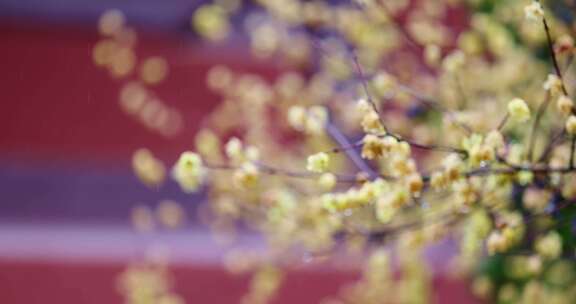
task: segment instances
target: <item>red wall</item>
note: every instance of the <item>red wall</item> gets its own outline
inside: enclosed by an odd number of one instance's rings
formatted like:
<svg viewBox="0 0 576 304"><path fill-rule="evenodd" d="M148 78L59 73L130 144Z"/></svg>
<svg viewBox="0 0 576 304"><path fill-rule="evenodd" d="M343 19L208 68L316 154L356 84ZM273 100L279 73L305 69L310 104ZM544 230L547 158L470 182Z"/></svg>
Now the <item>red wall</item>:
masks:
<svg viewBox="0 0 576 304"><path fill-rule="evenodd" d="M271 69L246 60L247 54L237 50L233 52L202 48L185 37L168 37L151 34L140 37L137 53L142 58L152 55L165 56L170 63L170 74L164 83L154 89L158 96L168 104L180 110L185 116L183 133L172 139L167 139L151 132L121 111L117 99L120 82L112 79L105 70L95 67L92 61L92 47L99 40L96 32L69 28L51 28L29 27L0 24L0 36L2 43L0 50L0 82L2 89L0 96L0 153L16 153L20 156L29 156L47 159L94 159L125 162L136 148L149 147L160 154L173 158L185 148L189 148L192 142L194 131L200 124L204 115L219 101L205 86L205 75L209 67L217 63L228 63L237 70L250 70L270 74Z"/></svg>

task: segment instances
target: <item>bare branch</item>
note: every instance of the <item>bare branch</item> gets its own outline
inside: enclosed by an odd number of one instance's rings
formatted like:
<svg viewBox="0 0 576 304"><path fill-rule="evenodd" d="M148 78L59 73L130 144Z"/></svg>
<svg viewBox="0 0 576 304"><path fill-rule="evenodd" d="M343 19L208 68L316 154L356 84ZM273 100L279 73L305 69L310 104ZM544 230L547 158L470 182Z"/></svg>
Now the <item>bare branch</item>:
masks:
<svg viewBox="0 0 576 304"><path fill-rule="evenodd" d="M545 99L540 105L537 110L535 118L532 125L530 133L528 146L527 159L532 162L534 148L536 139L536 133L538 130L539 124L543 115L548 107L549 103L550 103L551 97L549 93L547 93Z"/></svg>
<svg viewBox="0 0 576 304"><path fill-rule="evenodd" d="M351 145L351 144L344 134L332 123L327 123L326 129L328 133L339 145L339 146L344 148L343 150L351 161L355 164L358 169L362 171L367 173L374 180L378 175L361 157L355 149L348 149Z"/></svg>

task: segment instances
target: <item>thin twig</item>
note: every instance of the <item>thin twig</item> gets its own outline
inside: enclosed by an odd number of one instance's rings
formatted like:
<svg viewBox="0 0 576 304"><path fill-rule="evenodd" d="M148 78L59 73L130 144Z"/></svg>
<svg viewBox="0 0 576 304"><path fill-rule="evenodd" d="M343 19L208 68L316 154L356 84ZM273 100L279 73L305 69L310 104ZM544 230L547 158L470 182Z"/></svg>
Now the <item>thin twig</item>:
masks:
<svg viewBox="0 0 576 304"><path fill-rule="evenodd" d="M569 164L569 168L574 169L574 162L576 147L576 136L572 136L571 142L570 155Z"/></svg>
<svg viewBox="0 0 576 304"><path fill-rule="evenodd" d="M545 166L517 166L511 165L507 168L490 168L490 167L474 169L462 173L461 175L465 177L493 175L508 175L515 174L522 171L528 171L537 174L542 174L557 173L564 174L576 172L576 167L562 167L558 168ZM270 175L274 175L293 178L315 179L319 177L319 173L304 171L295 171L274 167L259 162L255 163L262 173ZM215 164L207 163L203 165L210 170L236 170L241 167L225 164ZM357 176L353 175L335 174L338 182L343 183L357 183ZM375 174L379 177L390 180L394 180L393 177ZM423 180L428 181L430 180L430 176L423 176ZM576 143L576 136L574 141L572 142Z"/></svg>
<svg viewBox="0 0 576 304"><path fill-rule="evenodd" d="M324 151L324 153L332 154L336 154L347 151L348 150L353 150L363 146L363 141L361 140L346 146L343 146L335 147L329 150Z"/></svg>
<svg viewBox="0 0 576 304"><path fill-rule="evenodd" d="M357 168L363 172L365 172L369 175L371 179L375 179L378 175L360 156L355 149L345 149L344 151L350 160L354 163ZM332 123L327 123L326 129L329 135L338 143L340 147L350 147L351 144L344 134Z"/></svg>
<svg viewBox="0 0 576 304"><path fill-rule="evenodd" d="M397 84L397 87L402 91L412 96L421 103L426 106L430 108L446 115L450 121L459 127L468 135L472 134L473 130L467 125L457 119L452 111L444 106L433 98L423 94L403 84Z"/></svg>
<svg viewBox="0 0 576 304"><path fill-rule="evenodd" d="M565 64L564 71L566 71L570 69L575 57L574 54L570 54L568 59L566 60Z"/></svg>
<svg viewBox="0 0 576 304"><path fill-rule="evenodd" d="M413 148L418 149L432 151L454 153L460 154L465 157L468 155L466 150L453 147L449 146L438 145L432 144L424 144L420 143L410 140L404 138L398 135L390 133L376 136L380 137L392 137L401 142L405 142ZM361 140L348 146L342 147L336 147L329 150L325 151L325 153L339 153L347 150L359 148L365 143Z"/></svg>
<svg viewBox="0 0 576 304"><path fill-rule="evenodd" d="M553 135L551 139L538 160L538 164L539 163L546 161L554 148L564 137L565 133L565 129L561 129L554 137Z"/></svg>
<svg viewBox="0 0 576 304"><path fill-rule="evenodd" d="M461 98L461 100L458 104L459 110L464 110L469 102L468 101L467 95L462 82L460 78L457 74L454 74L454 78L458 92Z"/></svg>
<svg viewBox="0 0 576 304"><path fill-rule="evenodd" d="M380 5L383 9L387 16L390 22L402 36L409 46L411 48L415 51L418 52L422 49L419 45L412 37L407 31L398 21L387 6L385 5L384 1L376 1L376 3Z"/></svg>
<svg viewBox="0 0 576 304"><path fill-rule="evenodd" d="M412 147L418 149L442 152L457 153L462 155L467 158L468 153L466 150L453 147L433 144L423 144L412 141L395 134L390 133L382 136L383 137L389 136L394 138L399 141L404 141Z"/></svg>
<svg viewBox="0 0 576 304"><path fill-rule="evenodd" d="M419 219L399 224L393 225L377 230L368 232L367 234L372 241L382 241L385 239L390 239L393 237L397 237L403 232L420 227L425 229L427 225L436 225L440 224L451 225L458 223L461 219L465 218L463 213L455 214L457 213L449 212L447 213L440 213L439 215L432 218Z"/></svg>
<svg viewBox="0 0 576 304"><path fill-rule="evenodd" d="M560 68L556 54L554 48L553 41L551 35L549 26L545 16L542 19L542 21L546 35L548 48L551 55L552 60L555 72L561 82L561 88L564 95L569 96L568 92L564 83L562 72Z"/></svg>
<svg viewBox="0 0 576 304"><path fill-rule="evenodd" d="M496 130L501 131L503 129L509 118L509 116L508 112L507 112L498 125L496 129Z"/></svg>
<svg viewBox="0 0 576 304"><path fill-rule="evenodd" d="M292 171L275 167L270 166L262 163L257 163L255 164L262 173L269 175L291 178L312 179L316 179L321 175L318 173L303 171ZM219 164L205 163L204 167L210 170L219 170L232 171L240 169L240 167L226 164ZM337 182L342 183L356 183L357 179L356 176L350 175L339 174L335 174Z"/></svg>
<svg viewBox="0 0 576 304"><path fill-rule="evenodd" d="M413 147L421 149L442 151L449 152L453 152L466 155L468 153L464 150L450 147L435 145L428 145L416 143L409 140L405 139L401 136L393 133L388 130L383 121L379 111L370 93L368 88L366 79L361 65L359 62L357 55L353 52L352 54L354 63L357 70L358 78L359 78L368 100L374 110L377 114L384 129L387 134L384 136L390 136L395 138L400 141L404 141Z"/></svg>
<svg viewBox="0 0 576 304"><path fill-rule="evenodd" d="M359 61L359 59L357 55L353 50L352 52L352 57L354 65L356 70L357 76L357 78L361 80L361 84L365 93L367 99L370 104L375 112L378 116L380 123L384 129L385 132L388 132L387 128L385 124L378 108L368 88L367 80L366 80L363 69Z"/></svg>
<svg viewBox="0 0 576 304"><path fill-rule="evenodd" d="M530 133L528 146L527 159L530 161L532 161L533 152L535 144L536 138L536 132L538 131L538 127L542 117L544 114L550 103L551 98L549 93L547 93L545 99L540 105L537 110L534 121L533 122Z"/></svg>

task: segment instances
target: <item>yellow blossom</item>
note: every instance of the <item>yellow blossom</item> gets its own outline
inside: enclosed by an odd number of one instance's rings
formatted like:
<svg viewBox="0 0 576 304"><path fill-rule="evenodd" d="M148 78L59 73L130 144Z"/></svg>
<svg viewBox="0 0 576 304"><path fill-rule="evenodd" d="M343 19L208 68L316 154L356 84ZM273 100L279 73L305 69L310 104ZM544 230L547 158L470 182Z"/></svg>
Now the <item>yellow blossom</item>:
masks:
<svg viewBox="0 0 576 304"><path fill-rule="evenodd" d="M196 175L202 172L202 161L199 155L193 152L185 152L181 154L181 155L176 164L176 169L183 174Z"/></svg>
<svg viewBox="0 0 576 304"><path fill-rule="evenodd" d="M318 183L324 190L329 191L333 189L336 184L337 179L335 175L331 173L323 173L318 180Z"/></svg>
<svg viewBox="0 0 576 304"><path fill-rule="evenodd" d="M175 229L180 227L184 224L185 220L185 212L181 205L173 201L169 200L165 200L160 202L156 210L158 221L167 228Z"/></svg>
<svg viewBox="0 0 576 304"><path fill-rule="evenodd" d="M553 74L549 74L546 80L543 85L544 89L551 92L552 94L556 94L556 93L561 91L562 89L562 82L560 78L557 75Z"/></svg>
<svg viewBox="0 0 576 304"><path fill-rule="evenodd" d="M407 176L415 172L416 170L416 165L414 160L413 159L409 159L398 157L394 157L391 162L392 172L394 176Z"/></svg>
<svg viewBox="0 0 576 304"><path fill-rule="evenodd" d="M465 62L466 58L464 53L460 50L455 50L457 51L454 51L444 58L442 65L445 70L452 73L457 71L462 68Z"/></svg>
<svg viewBox="0 0 576 304"><path fill-rule="evenodd" d="M250 163L245 163L238 169L234 173L233 177L233 181L236 186L241 189L245 189L252 188L257 184L259 177L259 170L254 164Z"/></svg>
<svg viewBox="0 0 576 304"><path fill-rule="evenodd" d="M507 247L506 241L500 232L492 232L489 236L487 240L487 248L489 253L492 254L505 251Z"/></svg>
<svg viewBox="0 0 576 304"><path fill-rule="evenodd" d="M260 152L258 148L254 146L247 146L244 152L246 160L253 162L258 160L260 157Z"/></svg>
<svg viewBox="0 0 576 304"><path fill-rule="evenodd" d="M229 140L228 141L225 146L225 150L226 154L230 159L235 160L242 158L243 152L243 147L242 143L239 138L234 137Z"/></svg>
<svg viewBox="0 0 576 304"><path fill-rule="evenodd" d="M311 135L319 135L324 132L325 126L328 120L328 114L327 109L323 106L314 106L307 108L300 106L292 106L288 109L287 116L287 120L290 126L298 131L305 132Z"/></svg>
<svg viewBox="0 0 576 304"><path fill-rule="evenodd" d="M207 38L213 40L223 40L227 35L230 27L226 13L219 5L203 5L195 11L194 15L191 21L192 25L197 32Z"/></svg>
<svg viewBox="0 0 576 304"><path fill-rule="evenodd" d="M534 173L532 171L526 170L522 170L518 172L516 178L517 176L518 183L521 185L527 185L533 182L534 177Z"/></svg>
<svg viewBox="0 0 576 304"><path fill-rule="evenodd" d="M509 102L508 107L508 115L509 113L511 119L518 122L524 122L530 119L531 114L530 110L525 101L519 98L514 98L513 100Z"/></svg>
<svg viewBox="0 0 576 304"><path fill-rule="evenodd" d="M572 99L571 99L565 95L561 95L558 99L556 105L557 105L557 109L560 113L564 115L568 115L572 113L573 109L573 103Z"/></svg>
<svg viewBox="0 0 576 304"><path fill-rule="evenodd" d="M383 138L381 138L382 144L383 149L385 154L387 153L394 152L398 152L402 151L400 156L408 156L405 151L405 147L400 148L399 146L400 144L396 138L391 136L386 136Z"/></svg>
<svg viewBox="0 0 576 304"><path fill-rule="evenodd" d="M306 118L305 125L305 129L309 134L314 135L321 135L324 131L326 124L328 121L328 113L326 108L323 106L316 105L318 106L313 106L309 108Z"/></svg>
<svg viewBox="0 0 576 304"><path fill-rule="evenodd" d="M473 165L477 165L482 163L483 162L487 162L493 160L495 156L494 151L494 149L486 145L478 145L470 149L470 160Z"/></svg>
<svg viewBox="0 0 576 304"><path fill-rule="evenodd" d="M508 227L500 231L493 231L489 236L487 240L487 249L490 254L501 253L508 251L511 247L515 245L517 241L517 232L514 231L514 228Z"/></svg>
<svg viewBox="0 0 576 304"><path fill-rule="evenodd" d="M321 173L326 171L329 165L330 159L328 154L324 152L320 152L309 156L307 160L307 170L318 173Z"/></svg>
<svg viewBox="0 0 576 304"><path fill-rule="evenodd" d="M435 172L431 175L430 179L430 183L431 187L435 190L440 190L445 188L448 184L448 180L447 175L442 172Z"/></svg>
<svg viewBox="0 0 576 304"><path fill-rule="evenodd" d="M392 218L398 211L402 207L406 205L409 201L409 195L407 191L403 188L399 188L392 191L385 193L376 203L376 214L377 218L380 222L385 223L389 222Z"/></svg>
<svg viewBox="0 0 576 304"><path fill-rule="evenodd" d="M439 46L434 44L430 44L426 46L424 50L424 56L426 63L427 64L431 66L437 66L439 63L440 58L441 54L441 50Z"/></svg>
<svg viewBox="0 0 576 304"><path fill-rule="evenodd" d="M395 139L397 138L389 137L393 139L397 143L392 143L391 150L398 154L399 157L408 158L411 154L411 145L404 141L399 142Z"/></svg>
<svg viewBox="0 0 576 304"><path fill-rule="evenodd" d="M383 156L385 147L383 141L377 135L367 134L363 139L362 157L371 160Z"/></svg>
<svg viewBox="0 0 576 304"><path fill-rule="evenodd" d="M523 198L523 206L527 209L537 213L544 212L545 208L548 206L550 198L550 193L546 191L532 188L528 188L524 193Z"/></svg>
<svg viewBox="0 0 576 304"><path fill-rule="evenodd" d="M376 134L381 133L385 130L384 129L380 121L380 119L379 114L372 110L363 115L362 121L362 125L364 132L369 133L374 133Z"/></svg>
<svg viewBox="0 0 576 304"><path fill-rule="evenodd" d="M421 191L422 191L424 184L422 178L419 174L413 174L407 177L407 185L410 192L411 193L415 196L419 196Z"/></svg>
<svg viewBox="0 0 576 304"><path fill-rule="evenodd" d="M303 130L304 128L306 117L306 111L304 107L300 106L291 106L288 110L287 115L287 119L290 126L296 130Z"/></svg>
<svg viewBox="0 0 576 304"><path fill-rule="evenodd" d="M373 86L377 94L382 97L386 96L393 92L393 91L396 86L396 79L392 76L389 74L384 72L380 72L372 79L371 83Z"/></svg>
<svg viewBox="0 0 576 304"><path fill-rule="evenodd" d="M570 115L566 121L565 126L567 133L571 135L576 135L576 116L572 115Z"/></svg>
<svg viewBox="0 0 576 304"><path fill-rule="evenodd" d="M166 170L164 164L159 160L155 158L149 150L145 149L138 149L134 154L132 160L132 164L134 172L141 181L148 186L159 186L164 181L166 174Z"/></svg>
<svg viewBox="0 0 576 304"><path fill-rule="evenodd" d="M445 170L448 180L453 181L459 178L463 166L463 162L459 155L454 153L449 155L445 158L443 159L442 164L445 169Z"/></svg>
<svg viewBox="0 0 576 304"><path fill-rule="evenodd" d="M356 106L360 114L364 115L368 113L373 110L373 109L369 101L365 98L361 98L356 102Z"/></svg>
<svg viewBox="0 0 576 304"><path fill-rule="evenodd" d="M466 207L470 206L478 200L477 190L471 182L467 180L461 180L454 183L453 188L457 196L458 203L460 203Z"/></svg>
<svg viewBox="0 0 576 304"><path fill-rule="evenodd" d="M489 132L486 136L485 141L486 145L496 150L503 148L505 145L504 137L503 137L502 133L496 130L494 130Z"/></svg>
<svg viewBox="0 0 576 304"><path fill-rule="evenodd" d="M526 19L534 21L539 21L543 18L544 14L544 11L542 5L537 1L532 1L532 3L531 4L524 7L524 11Z"/></svg>
<svg viewBox="0 0 576 304"><path fill-rule="evenodd" d="M204 175L204 170L203 163L201 158L198 154L191 152L186 152L182 153L175 165L172 172L173 177L179 184L183 191L188 192L192 192L197 190L201 183Z"/></svg>
<svg viewBox="0 0 576 304"><path fill-rule="evenodd" d="M544 236L537 239L535 245L535 249L541 257L548 259L554 259L558 257L561 253L562 249L562 241L560 236L557 232L553 231Z"/></svg>

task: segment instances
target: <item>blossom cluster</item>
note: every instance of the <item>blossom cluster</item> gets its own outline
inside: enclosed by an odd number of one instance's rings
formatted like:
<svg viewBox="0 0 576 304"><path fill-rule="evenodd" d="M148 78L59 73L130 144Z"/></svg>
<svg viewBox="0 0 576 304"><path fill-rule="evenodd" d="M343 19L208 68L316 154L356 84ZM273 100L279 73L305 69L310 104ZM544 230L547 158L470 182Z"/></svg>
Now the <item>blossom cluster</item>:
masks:
<svg viewBox="0 0 576 304"><path fill-rule="evenodd" d="M381 303L386 291L401 285L403 297L390 298L390 302L420 303L428 301L430 275L420 257L427 246L452 237L459 242L458 256L453 260L453 272L476 276L471 288L478 296L504 303L540 303L546 298L565 304L575 297L576 266L573 262L575 245L572 225L576 210L576 112L573 101L574 77L572 62L574 58L573 24L558 17L539 1L446 0L442 1L379 0L328 4L319 1L259 0L257 9L245 11L239 1L229 0L202 5L193 15L191 23L196 33L214 43L234 34L233 17L245 14L244 24L254 56L262 60L275 58L289 69L271 81L254 74L239 74L223 66L216 66L207 74L207 85L223 98L196 137L196 152L184 151L173 167L172 176L185 192L206 189L212 220L209 224L217 234L230 233L239 221L264 234L272 251L254 278L272 276L274 285L256 288L249 298L255 302L269 300L281 277L269 263L299 247L311 255L335 252L343 245L353 251L370 252L361 280L332 300L336 303ZM134 169L145 185L159 185L164 178L163 167L148 151L135 154ZM396 250L402 271L400 283L390 278L388 254ZM453 20L455 15L469 16L464 20Z"/></svg>

